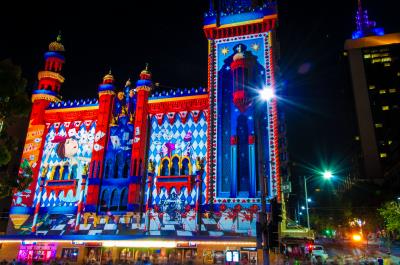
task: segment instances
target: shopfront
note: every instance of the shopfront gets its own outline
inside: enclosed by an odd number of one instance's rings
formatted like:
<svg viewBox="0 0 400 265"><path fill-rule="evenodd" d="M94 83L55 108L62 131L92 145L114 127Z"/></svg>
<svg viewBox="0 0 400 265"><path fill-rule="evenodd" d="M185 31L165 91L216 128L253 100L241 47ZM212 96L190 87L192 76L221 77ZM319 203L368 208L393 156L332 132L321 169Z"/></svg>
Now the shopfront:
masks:
<svg viewBox="0 0 400 265"><path fill-rule="evenodd" d="M30 244L21 244L19 249L18 254L17 260L26 262L29 264L39 262L47 262L55 259L56 255L57 248L57 244L55 243L34 243Z"/></svg>
<svg viewBox="0 0 400 265"><path fill-rule="evenodd" d="M0 256L5 257L9 260L16 258L20 261L30 264L37 262L48 262L57 259L72 265L79 264L94 264L98 265L121 262L134 262L140 259L145 260L147 259L154 264L187 264L190 260L194 264L227 264L231 265L250 264L259 264L261 255L255 247L255 242L226 241L174 241L160 240L156 241L152 240L110 240L88 241L62 240L60 241L54 240L52 241L23 241L19 243L4 243L0 249Z"/></svg>

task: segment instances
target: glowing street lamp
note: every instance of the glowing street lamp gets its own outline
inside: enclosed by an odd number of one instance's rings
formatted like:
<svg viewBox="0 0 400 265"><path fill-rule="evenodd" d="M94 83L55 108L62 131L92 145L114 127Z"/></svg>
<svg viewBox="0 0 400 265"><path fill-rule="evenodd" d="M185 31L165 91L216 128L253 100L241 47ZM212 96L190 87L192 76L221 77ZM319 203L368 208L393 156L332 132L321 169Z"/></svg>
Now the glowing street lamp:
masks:
<svg viewBox="0 0 400 265"><path fill-rule="evenodd" d="M260 89L259 94L262 100L265 101L270 101L273 97L274 99L275 95L273 89L271 87L267 86L268 87L264 87L261 91Z"/></svg>
<svg viewBox="0 0 400 265"><path fill-rule="evenodd" d="M360 234L353 234L352 237L353 241L358 242L359 242L363 239L362 238Z"/></svg>
<svg viewBox="0 0 400 265"><path fill-rule="evenodd" d="M311 200L309 201L307 190L307 180L308 180L314 176L308 176L310 177L303 176L304 180L304 184L305 196L306 209L307 219L307 226L309 230L310 228L309 211L308 203L312 201ZM323 178L327 180L330 180L333 176L331 171L325 171L322 175Z"/></svg>
<svg viewBox="0 0 400 265"><path fill-rule="evenodd" d="M325 171L323 174L323 178L328 180L332 178L333 176L331 171Z"/></svg>

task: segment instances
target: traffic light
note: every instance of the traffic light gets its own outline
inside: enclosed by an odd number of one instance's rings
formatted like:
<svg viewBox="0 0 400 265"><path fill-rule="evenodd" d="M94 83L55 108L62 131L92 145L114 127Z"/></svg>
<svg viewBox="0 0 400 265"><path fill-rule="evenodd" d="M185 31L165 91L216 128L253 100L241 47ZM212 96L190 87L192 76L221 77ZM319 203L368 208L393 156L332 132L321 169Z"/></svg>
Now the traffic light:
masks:
<svg viewBox="0 0 400 265"><path fill-rule="evenodd" d="M282 205L279 203L278 203L276 198L272 198L270 202L271 206L271 210L272 222L276 224L282 222Z"/></svg>
<svg viewBox="0 0 400 265"><path fill-rule="evenodd" d="M278 237L279 224L282 220L282 211L281 204L277 202L277 198L270 199L270 203L271 219L268 225L269 236L268 239L270 248L275 248L279 247L279 235Z"/></svg>

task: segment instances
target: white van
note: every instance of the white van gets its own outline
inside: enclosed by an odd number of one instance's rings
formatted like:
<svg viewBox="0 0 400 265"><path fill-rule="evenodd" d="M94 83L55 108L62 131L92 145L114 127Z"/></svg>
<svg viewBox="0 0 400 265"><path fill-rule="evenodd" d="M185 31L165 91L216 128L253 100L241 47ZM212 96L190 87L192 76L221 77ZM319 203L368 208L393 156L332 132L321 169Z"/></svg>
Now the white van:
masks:
<svg viewBox="0 0 400 265"><path fill-rule="evenodd" d="M324 249L325 248L321 245L314 245L312 249L312 251L311 256L313 261L317 261L320 260L324 262L325 262L328 257L328 255Z"/></svg>

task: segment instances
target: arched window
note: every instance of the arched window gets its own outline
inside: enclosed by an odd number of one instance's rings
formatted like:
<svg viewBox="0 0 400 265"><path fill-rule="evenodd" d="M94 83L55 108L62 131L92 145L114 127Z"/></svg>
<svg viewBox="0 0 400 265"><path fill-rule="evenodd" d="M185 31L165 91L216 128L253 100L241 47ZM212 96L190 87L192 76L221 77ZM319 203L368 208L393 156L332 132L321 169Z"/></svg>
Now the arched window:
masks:
<svg viewBox="0 0 400 265"><path fill-rule="evenodd" d="M114 170L113 174L114 173L113 177L116 178L118 178L119 172L119 161L118 156L117 156L114 163Z"/></svg>
<svg viewBox="0 0 400 265"><path fill-rule="evenodd" d="M110 163L108 160L106 164L106 169L104 171L104 178L107 179L108 179L108 174L110 174Z"/></svg>
<svg viewBox="0 0 400 265"><path fill-rule="evenodd" d="M91 176L92 178L96 175L94 175L95 171L94 173L95 169L95 163L97 162L93 162L91 166Z"/></svg>
<svg viewBox="0 0 400 265"><path fill-rule="evenodd" d="M111 194L110 201L110 205L109 209L112 211L116 211L118 209L118 205L119 201L118 193L117 189L114 189Z"/></svg>
<svg viewBox="0 0 400 265"><path fill-rule="evenodd" d="M97 167L96 176L94 177L99 178L100 174L100 162L97 162Z"/></svg>
<svg viewBox="0 0 400 265"><path fill-rule="evenodd" d="M179 157L173 157L172 162L171 170L170 171L170 175L172 176L179 175Z"/></svg>
<svg viewBox="0 0 400 265"><path fill-rule="evenodd" d="M101 196L100 207L100 211L107 211L109 202L109 194L107 189L106 189L104 190L103 191Z"/></svg>
<svg viewBox="0 0 400 265"><path fill-rule="evenodd" d="M139 163L138 170L138 174L136 175L140 176L141 174L142 165L142 161L140 158Z"/></svg>
<svg viewBox="0 0 400 265"><path fill-rule="evenodd" d="M70 168L68 163L66 163L63 167L63 174L61 178L63 180L68 180L69 178L70 172Z"/></svg>
<svg viewBox="0 0 400 265"><path fill-rule="evenodd" d="M122 211L127 209L128 199L128 193L126 188L124 188L121 192L120 199L119 210Z"/></svg>
<svg viewBox="0 0 400 265"><path fill-rule="evenodd" d="M137 163L136 165L137 161L135 158L133 165L133 175L136 176L137 176L136 168L137 170Z"/></svg>
<svg viewBox="0 0 400 265"><path fill-rule="evenodd" d="M58 167L57 165L54 173L53 180L59 180L60 178L60 168L61 168L58 164Z"/></svg>
<svg viewBox="0 0 400 265"><path fill-rule="evenodd" d="M163 176L169 176L169 161L168 159L164 159L162 162L160 175Z"/></svg>
<svg viewBox="0 0 400 265"><path fill-rule="evenodd" d="M189 164L189 160L188 158L184 158L182 159L181 174L179 175L190 175Z"/></svg>
<svg viewBox="0 0 400 265"><path fill-rule="evenodd" d="M70 179L76 179L77 177L77 164L73 164L71 168Z"/></svg>
<svg viewBox="0 0 400 265"><path fill-rule="evenodd" d="M123 178L128 178L129 176L129 160L126 160L125 165L124 163L123 174Z"/></svg>

